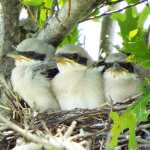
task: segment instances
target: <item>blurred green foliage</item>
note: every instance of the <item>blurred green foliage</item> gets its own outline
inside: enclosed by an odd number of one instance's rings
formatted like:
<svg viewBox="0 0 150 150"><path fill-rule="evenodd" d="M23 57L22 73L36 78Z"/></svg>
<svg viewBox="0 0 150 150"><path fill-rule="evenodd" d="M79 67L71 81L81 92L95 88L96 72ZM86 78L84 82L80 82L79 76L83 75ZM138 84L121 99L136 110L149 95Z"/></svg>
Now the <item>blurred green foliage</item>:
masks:
<svg viewBox="0 0 150 150"><path fill-rule="evenodd" d="M143 67L150 69L150 46L146 41L147 30L145 29L144 28L144 24L146 20L150 15L150 11L149 7L145 5L145 7L139 14L137 11L135 7L130 8L126 9L124 13L116 13L111 16L112 19L117 21L119 25L120 29L120 34L123 40L123 49L122 49L118 51L128 53L132 54L127 58L127 61L132 62L136 62L140 63ZM125 110L123 114L119 115L119 114L115 112L111 112L110 114L110 118L112 119L114 123L111 131L112 137L110 144L111 149L117 146L118 138L121 133L126 129L129 129L129 139L128 150L132 150L136 149L137 145L135 133L136 127L137 124L141 122L147 121L150 113L150 111L147 110L146 106L147 104L150 100L150 88L144 88L142 89L141 89L145 95ZM147 78L147 83L150 83L150 78ZM133 1L136 2L138 1Z"/></svg>
<svg viewBox="0 0 150 150"><path fill-rule="evenodd" d="M79 41L79 31L77 27L76 27L74 28L73 28L68 36L66 36L64 40L63 40L59 46L61 47L61 46L66 44L70 44L79 43L77 44L81 43Z"/></svg>

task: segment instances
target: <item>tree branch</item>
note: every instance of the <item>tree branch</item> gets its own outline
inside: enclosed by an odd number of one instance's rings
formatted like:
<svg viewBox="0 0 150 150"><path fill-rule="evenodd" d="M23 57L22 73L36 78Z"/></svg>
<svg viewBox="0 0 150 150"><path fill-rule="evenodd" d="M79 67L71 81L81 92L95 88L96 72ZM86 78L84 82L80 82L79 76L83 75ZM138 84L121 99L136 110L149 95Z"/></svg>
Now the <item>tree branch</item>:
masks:
<svg viewBox="0 0 150 150"><path fill-rule="evenodd" d="M97 19L103 16L112 15L114 13L120 12L131 7L141 4L145 2L147 2L147 0L143 0L136 3L132 4L130 4L122 8L111 11L107 11L97 16L88 18L82 21L82 22L85 21L90 20Z"/></svg>
<svg viewBox="0 0 150 150"><path fill-rule="evenodd" d="M65 37L70 31L72 28L76 26L79 22L80 21L87 17L93 10L93 9L102 4L105 0L71 0L71 2L69 6L68 2L70 1L66 1L66 2L55 17L51 17L47 22L44 29L41 30L38 34L37 38L45 41L46 42L51 44L56 47L60 44ZM68 12L70 6L70 12L69 16L68 17Z"/></svg>

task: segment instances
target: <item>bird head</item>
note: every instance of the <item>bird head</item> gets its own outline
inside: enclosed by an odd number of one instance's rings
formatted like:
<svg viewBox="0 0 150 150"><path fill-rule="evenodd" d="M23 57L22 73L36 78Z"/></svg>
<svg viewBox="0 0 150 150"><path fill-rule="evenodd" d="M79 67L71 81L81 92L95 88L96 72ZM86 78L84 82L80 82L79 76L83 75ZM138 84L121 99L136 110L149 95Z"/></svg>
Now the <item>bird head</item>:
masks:
<svg viewBox="0 0 150 150"><path fill-rule="evenodd" d="M27 39L20 43L16 48L16 50L7 54L7 57L10 57L14 59L16 63L17 67L19 65L25 64L29 64L34 63L38 61L47 61L51 60L54 56L55 55L55 51L54 47L48 44L41 40L33 38L28 38L30 39Z"/></svg>
<svg viewBox="0 0 150 150"><path fill-rule="evenodd" d="M109 55L105 60L104 65L103 72L105 75L105 77L107 73L108 74L114 78L119 77L125 77L125 79L128 75L129 74L134 73L134 69L131 63L125 61L125 60L127 57L125 54L121 53L116 53Z"/></svg>
<svg viewBox="0 0 150 150"><path fill-rule="evenodd" d="M17 66L20 65L24 64L28 64L33 63L38 61L42 61L44 60L46 56L45 54L41 54L33 51L20 51L16 50L7 54L7 57L13 58L15 61Z"/></svg>
<svg viewBox="0 0 150 150"><path fill-rule="evenodd" d="M77 45L76 45L68 44L70 45L66 45L60 48L56 51L55 58L56 63L57 61L57 66L58 66L60 73L61 71L63 72L77 70L82 70L86 69L88 65L92 64L92 60L88 54L84 49Z"/></svg>

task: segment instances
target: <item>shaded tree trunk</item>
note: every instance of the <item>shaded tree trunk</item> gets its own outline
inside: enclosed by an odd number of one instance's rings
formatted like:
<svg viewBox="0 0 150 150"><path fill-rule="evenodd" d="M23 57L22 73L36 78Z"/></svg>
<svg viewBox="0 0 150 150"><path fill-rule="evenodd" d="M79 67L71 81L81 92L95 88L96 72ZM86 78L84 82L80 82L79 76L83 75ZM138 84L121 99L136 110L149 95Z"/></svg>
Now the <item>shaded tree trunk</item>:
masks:
<svg viewBox="0 0 150 150"><path fill-rule="evenodd" d="M112 45L113 45L112 41L113 35L113 27L114 25L113 20L111 20L109 16L105 16L102 21L102 24L100 36L100 43L99 52L103 52L106 53L106 56L110 54L112 50Z"/></svg>
<svg viewBox="0 0 150 150"><path fill-rule="evenodd" d="M3 42L1 47L0 54L2 56L9 51L12 50L12 46L13 46L17 45L20 41L19 24L19 17L21 6L19 0L0 0L0 1L2 5L2 9L3 27ZM12 67L13 61L6 58L1 57L0 73L2 74L6 74L4 75L9 76L10 72L10 70Z"/></svg>

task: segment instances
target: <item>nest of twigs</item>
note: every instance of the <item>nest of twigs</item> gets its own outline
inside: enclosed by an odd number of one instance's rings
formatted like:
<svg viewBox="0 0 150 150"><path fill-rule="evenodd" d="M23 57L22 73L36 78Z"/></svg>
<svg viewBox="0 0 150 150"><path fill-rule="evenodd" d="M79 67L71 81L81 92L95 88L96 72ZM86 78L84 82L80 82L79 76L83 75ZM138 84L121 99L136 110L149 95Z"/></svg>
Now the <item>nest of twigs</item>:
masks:
<svg viewBox="0 0 150 150"><path fill-rule="evenodd" d="M0 75L0 89L1 95L0 114L6 118L0 120L1 121L6 123L1 123L0 130L1 134L0 139L0 150L11 149L16 146L16 150L21 149L20 145L27 144L24 146L32 146L36 148L41 146L41 150L44 147L46 150L51 149L63 149L74 150L72 149L80 150L93 149L91 150L108 149L110 140L110 131L112 127L113 122L109 118L109 113L112 111L116 111L121 114L126 108L132 104L139 96L136 96L127 100L122 103L112 105L111 102L103 105L96 109L91 110L81 109L77 109L70 111L48 112L36 112L30 109L21 99L17 94L13 92L11 85ZM150 141L149 137L150 133L150 123L146 123L137 125L136 134L139 149L150 149ZM118 144L117 148L122 149L127 149L128 141L129 137L128 134L128 130L125 130L120 136L118 140ZM28 147L27 150L31 150Z"/></svg>

